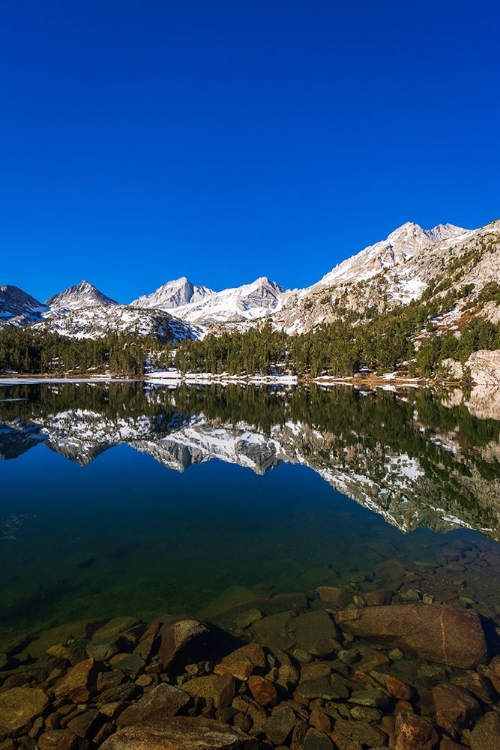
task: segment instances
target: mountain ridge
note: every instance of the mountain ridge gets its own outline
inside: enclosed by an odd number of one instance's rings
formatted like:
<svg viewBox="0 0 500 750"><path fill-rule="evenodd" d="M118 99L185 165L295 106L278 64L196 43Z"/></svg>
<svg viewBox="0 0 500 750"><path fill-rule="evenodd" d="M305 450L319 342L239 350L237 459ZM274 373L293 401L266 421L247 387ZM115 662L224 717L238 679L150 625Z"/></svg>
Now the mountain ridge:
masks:
<svg viewBox="0 0 500 750"><path fill-rule="evenodd" d="M78 319L74 312L89 308L94 311L87 316L96 318L96 325L102 329L107 318L115 324L122 317L112 312L116 308L167 313L195 331L196 336L227 330L246 330L269 319L273 326L290 334L303 333L355 311L360 314L373 315L420 298L426 290L449 277L451 283L475 287L469 294L478 295L487 284L500 278L500 220L474 230L464 229L451 224L439 224L427 231L414 222L407 222L390 233L387 238L367 247L336 265L312 286L289 291L266 277L261 277L250 283L217 292L205 286L194 284L185 276L163 284L150 294L140 296L127 305L121 305L85 280L52 296L43 304L16 287L0 287L0 289L17 289L17 304L7 302L0 290L0 327L7 325L23 326L37 324L48 330L59 330L68 336L73 335L70 324L62 325L54 320L69 317L69 321ZM499 314L496 308L485 312L492 320ZM87 331L92 335L91 325Z"/></svg>

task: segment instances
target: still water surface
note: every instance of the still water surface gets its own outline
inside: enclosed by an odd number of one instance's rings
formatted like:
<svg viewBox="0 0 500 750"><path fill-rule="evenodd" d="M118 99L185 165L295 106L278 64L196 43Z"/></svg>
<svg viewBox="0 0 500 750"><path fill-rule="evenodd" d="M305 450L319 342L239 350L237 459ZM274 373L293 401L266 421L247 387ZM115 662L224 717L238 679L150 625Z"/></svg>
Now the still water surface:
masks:
<svg viewBox="0 0 500 750"><path fill-rule="evenodd" d="M168 611L208 617L253 595L280 592L313 593L317 586L347 584L355 574L372 576L384 562L397 560L410 570L441 570L436 593L458 596L457 586L481 606L500 607L500 555L500 478L499 421L474 417L463 406L443 406L443 398L430 392L364 393L341 387L332 390L266 389L209 386L171 390L141 384L76 384L8 386L0 389L0 485L0 643L22 629L32 631L79 619L129 614L147 619ZM455 571L438 567L455 559Z"/></svg>

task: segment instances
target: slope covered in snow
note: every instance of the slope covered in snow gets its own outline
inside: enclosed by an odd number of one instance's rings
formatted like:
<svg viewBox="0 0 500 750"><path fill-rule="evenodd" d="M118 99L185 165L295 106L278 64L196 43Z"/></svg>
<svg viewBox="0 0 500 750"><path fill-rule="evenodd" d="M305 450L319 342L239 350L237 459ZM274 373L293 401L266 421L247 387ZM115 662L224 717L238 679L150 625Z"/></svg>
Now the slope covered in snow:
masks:
<svg viewBox="0 0 500 750"><path fill-rule="evenodd" d="M46 302L46 306L50 308L49 316L58 315L64 315L71 311L78 310L82 308L98 305L103 306L114 305L119 304L102 293L98 289L88 282L84 280L49 298Z"/></svg>
<svg viewBox="0 0 500 750"><path fill-rule="evenodd" d="M144 310L116 304L111 305L98 305L77 309L63 316L51 318L34 326L38 330L43 330L74 338L101 338L110 333L132 334L138 336L144 336L151 335L161 342L178 341L187 338L195 338L195 333L192 328L181 321L163 312L155 310Z"/></svg>
<svg viewBox="0 0 500 750"><path fill-rule="evenodd" d="M8 285L2 285L0 288L0 327L7 324L20 327L41 320L44 313L48 312L48 307L37 300L16 286Z"/></svg>
<svg viewBox="0 0 500 750"><path fill-rule="evenodd" d="M95 317L104 320L107 314L111 326L117 326L117 321L129 331L141 333L140 312L163 313L170 311L199 335L204 335L207 331L244 330L270 318L275 327L293 334L308 331L354 312L361 320L419 298L431 284L435 288L446 281L447 289L470 287L468 303L474 300L488 283L497 283L500 276L500 221L495 222L475 230L466 230L451 224L440 224L428 231L409 221L390 233L386 239L369 246L336 266L310 287L288 291L266 277L262 277L249 284L216 292L204 286L194 285L185 277L164 284L151 294L139 297L127 306L118 304L85 281L51 297L45 306L15 287L0 287L0 325L26 325L44 318L61 319L76 312L96 308L100 311ZM91 313L86 312L81 318L73 316L71 324L59 324L67 335L79 335L90 326ZM493 304L487 314L491 321L499 314L498 305ZM73 324L79 327L79 332L68 333ZM125 314L127 308L130 312L129 320Z"/></svg>
<svg viewBox="0 0 500 750"><path fill-rule="evenodd" d="M216 293L206 287L193 285L186 277L182 277L176 280L168 282L158 288L156 291L149 295L142 296L130 303L131 306L143 308L154 308L164 310L176 309L185 306L189 304L193 305L200 302L207 297Z"/></svg>

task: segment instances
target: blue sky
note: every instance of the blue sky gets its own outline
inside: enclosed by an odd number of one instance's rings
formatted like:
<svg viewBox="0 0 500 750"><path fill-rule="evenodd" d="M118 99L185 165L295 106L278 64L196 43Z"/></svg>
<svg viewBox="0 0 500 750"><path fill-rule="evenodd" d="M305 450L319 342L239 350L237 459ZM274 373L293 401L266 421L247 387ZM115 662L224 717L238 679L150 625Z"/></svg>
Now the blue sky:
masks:
<svg viewBox="0 0 500 750"><path fill-rule="evenodd" d="M118 301L126 302L182 275L216 289L240 285L265 274L288 288L312 284L341 260L380 239L407 220L429 228L442 221L473 228L500 217L500 96L498 50L499 11L495 2L448 0L418 2L305 0L8 0L0 4L0 283L15 284L41 300L84 278Z"/></svg>

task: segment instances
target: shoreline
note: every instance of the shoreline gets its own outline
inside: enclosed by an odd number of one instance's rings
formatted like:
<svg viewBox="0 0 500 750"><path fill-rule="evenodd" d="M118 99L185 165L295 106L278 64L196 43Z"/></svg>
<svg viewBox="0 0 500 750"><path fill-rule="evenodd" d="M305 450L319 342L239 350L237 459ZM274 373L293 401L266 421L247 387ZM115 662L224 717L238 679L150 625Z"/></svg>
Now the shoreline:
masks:
<svg viewBox="0 0 500 750"><path fill-rule="evenodd" d="M460 388L470 384L460 380L447 380L399 377L394 375L358 375L342 377L324 376L313 378L306 376L275 376L267 375L257 376L215 375L207 373L192 374L166 373L148 373L141 376L124 376L116 374L90 375L81 375L63 374L59 375L41 374L22 374L8 375L0 374L0 386L5 385L35 384L43 382L49 383L136 382L154 383L172 385L186 384L283 385L290 385L306 387L312 384L323 386L348 385L375 388L383 387L387 389L406 388Z"/></svg>

